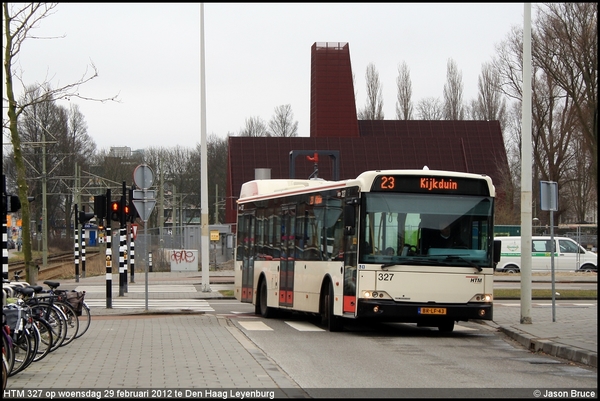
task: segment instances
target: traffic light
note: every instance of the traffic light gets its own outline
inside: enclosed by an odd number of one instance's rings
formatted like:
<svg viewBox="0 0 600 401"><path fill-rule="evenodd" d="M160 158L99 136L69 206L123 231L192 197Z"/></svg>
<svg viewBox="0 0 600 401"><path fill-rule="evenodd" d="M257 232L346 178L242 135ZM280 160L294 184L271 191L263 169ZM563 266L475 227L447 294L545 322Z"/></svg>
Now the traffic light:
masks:
<svg viewBox="0 0 600 401"><path fill-rule="evenodd" d="M5 211L13 213L19 211L21 208L21 203L19 198L18 195L6 195L6 204L7 210Z"/></svg>
<svg viewBox="0 0 600 401"><path fill-rule="evenodd" d="M129 220L130 208L128 204L125 204L124 207L124 211L123 211L125 219L124 218L125 222L128 222Z"/></svg>
<svg viewBox="0 0 600 401"><path fill-rule="evenodd" d="M79 220L80 224L84 225L90 220L94 217L94 213L92 212L79 211Z"/></svg>
<svg viewBox="0 0 600 401"><path fill-rule="evenodd" d="M104 218L106 214L106 199L105 195L95 195L94 198L94 215L100 220Z"/></svg>
<svg viewBox="0 0 600 401"><path fill-rule="evenodd" d="M112 201L111 204L111 210L110 208L111 216L111 220L114 221L121 221L121 212L120 201Z"/></svg>
<svg viewBox="0 0 600 401"><path fill-rule="evenodd" d="M134 223L137 217L139 217L139 215L135 206L136 205L131 204L130 206L129 204L128 220L129 222Z"/></svg>

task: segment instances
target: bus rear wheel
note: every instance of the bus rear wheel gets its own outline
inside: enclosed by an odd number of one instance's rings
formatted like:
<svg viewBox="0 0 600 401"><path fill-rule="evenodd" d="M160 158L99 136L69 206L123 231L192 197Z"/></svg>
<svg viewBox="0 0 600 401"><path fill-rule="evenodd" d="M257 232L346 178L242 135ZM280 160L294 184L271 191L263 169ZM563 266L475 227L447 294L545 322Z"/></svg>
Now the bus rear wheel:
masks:
<svg viewBox="0 0 600 401"><path fill-rule="evenodd" d="M334 293L333 284L330 282L328 287L323 295L321 299L321 312L322 324L331 332L339 332L343 330L343 322L342 317L336 316L334 314Z"/></svg>
<svg viewBox="0 0 600 401"><path fill-rule="evenodd" d="M262 278L259 292L257 298L257 302L258 304L256 310L263 318L270 318L274 316L275 312L273 308L267 306L267 299L268 293L266 281Z"/></svg>

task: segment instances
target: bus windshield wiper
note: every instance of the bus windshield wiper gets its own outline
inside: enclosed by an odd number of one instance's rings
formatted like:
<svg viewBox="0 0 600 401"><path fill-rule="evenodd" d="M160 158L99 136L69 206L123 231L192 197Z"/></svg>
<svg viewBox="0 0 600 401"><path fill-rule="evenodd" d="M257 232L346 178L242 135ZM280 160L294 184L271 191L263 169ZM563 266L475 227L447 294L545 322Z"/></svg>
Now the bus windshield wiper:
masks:
<svg viewBox="0 0 600 401"><path fill-rule="evenodd" d="M458 260L467 264L470 266L476 268L479 272L483 271L481 267L466 259L460 256L453 255L450 255L446 256L445 260Z"/></svg>
<svg viewBox="0 0 600 401"><path fill-rule="evenodd" d="M433 261L430 259L425 259L421 258L419 259L409 259L401 261L395 262L385 263L381 265L381 269L384 269L392 266L401 265L444 265L438 261Z"/></svg>

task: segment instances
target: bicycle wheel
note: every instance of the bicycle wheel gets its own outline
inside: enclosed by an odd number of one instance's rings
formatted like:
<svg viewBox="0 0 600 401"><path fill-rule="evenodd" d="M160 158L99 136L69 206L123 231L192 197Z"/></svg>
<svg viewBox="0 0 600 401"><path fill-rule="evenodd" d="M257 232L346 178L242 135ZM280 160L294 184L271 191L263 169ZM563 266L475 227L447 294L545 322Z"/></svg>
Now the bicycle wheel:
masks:
<svg viewBox="0 0 600 401"><path fill-rule="evenodd" d="M88 329L91 323L91 312L89 307L84 301L82 307L82 312L80 316L78 316L79 324L79 328L77 332L76 337L77 338L81 337Z"/></svg>
<svg viewBox="0 0 600 401"><path fill-rule="evenodd" d="M51 348L52 352L62 345L67 335L67 330L66 317L63 311L53 304L45 303L41 303L36 306L43 309L42 315L45 321L50 325L53 337L53 344Z"/></svg>
<svg viewBox="0 0 600 401"><path fill-rule="evenodd" d="M30 329L24 329L17 334L15 339L13 336L14 363L8 376L12 376L26 368L33 361L33 353L36 352L36 340Z"/></svg>
<svg viewBox="0 0 600 401"><path fill-rule="evenodd" d="M79 327L79 320L77 316L76 312L72 306L68 303L64 302L59 302L55 304L61 309L64 314L66 318L67 329L67 333L63 342L60 346L65 346L71 343L76 337Z"/></svg>
<svg viewBox="0 0 600 401"><path fill-rule="evenodd" d="M35 318L33 323L37 328L39 332L40 336L40 342L38 346L38 349L34 358L34 362L40 361L47 355L51 352L53 343L53 337L52 328L48 322L41 318Z"/></svg>
<svg viewBox="0 0 600 401"><path fill-rule="evenodd" d="M8 371L8 363L5 349L3 346L2 353L2 359L3 357L2 366L2 388L3 392L5 390L7 385Z"/></svg>
<svg viewBox="0 0 600 401"><path fill-rule="evenodd" d="M12 344L12 340L7 333L5 328L3 328L3 335L2 333L3 341L3 358L4 358L3 362L6 362L6 366L7 370L5 377L7 377L9 372L11 371L14 364L14 353Z"/></svg>

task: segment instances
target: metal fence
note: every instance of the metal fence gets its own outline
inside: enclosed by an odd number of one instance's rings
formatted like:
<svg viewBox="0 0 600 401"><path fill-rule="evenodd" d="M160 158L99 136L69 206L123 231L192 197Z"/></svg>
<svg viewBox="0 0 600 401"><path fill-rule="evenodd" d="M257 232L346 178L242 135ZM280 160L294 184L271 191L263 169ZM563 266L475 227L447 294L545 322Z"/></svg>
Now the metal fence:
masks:
<svg viewBox="0 0 600 401"><path fill-rule="evenodd" d="M136 270L148 268L150 272L172 271L179 269L202 271L202 235L200 226L178 227L174 230L164 228L161 235L160 229L151 229L146 232L138 232L133 244ZM219 239L209 241L209 264L210 270L227 269L233 261L233 250L234 238L233 234L227 232L227 228L219 227ZM113 255L119 255L119 234L115 233L112 240L112 249Z"/></svg>

